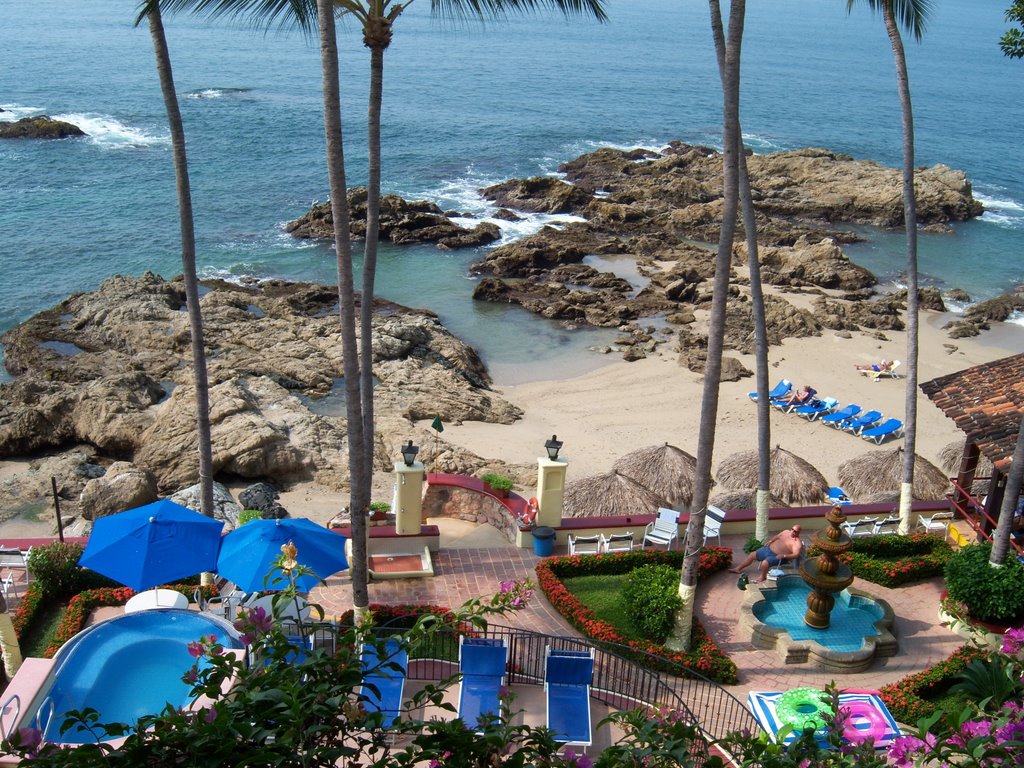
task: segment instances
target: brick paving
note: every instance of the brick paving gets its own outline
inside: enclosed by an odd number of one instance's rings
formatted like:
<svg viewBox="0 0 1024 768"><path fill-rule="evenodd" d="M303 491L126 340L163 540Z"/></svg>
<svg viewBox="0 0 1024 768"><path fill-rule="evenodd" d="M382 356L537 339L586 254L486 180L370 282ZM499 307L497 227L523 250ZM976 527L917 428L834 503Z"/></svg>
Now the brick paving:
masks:
<svg viewBox="0 0 1024 768"><path fill-rule="evenodd" d="M895 657L876 660L866 672L839 675L814 669L806 664L785 664L778 651L753 648L749 634L738 624L739 608L746 593L736 588L736 575L725 572L714 575L698 589L696 613L715 641L733 658L739 669L740 683L726 688L742 701L750 690L778 691L800 686L822 687L833 680L845 688L874 689L927 667L951 654L964 641L938 622L938 609L942 583L941 578L894 590L858 580L853 585L889 602L897 615L894 630L900 649ZM436 575L432 578L377 580L369 585L371 604L428 603L455 607L472 598L487 598L498 590L499 581L532 576L538 559L531 551L508 546L443 548L433 556ZM578 635L539 593L527 608L500 619L499 623L548 634ZM328 615L338 615L352 607L350 581L345 573L331 579L311 595L312 600L323 605ZM743 536L724 536L722 545L733 547L737 563L742 557Z"/></svg>

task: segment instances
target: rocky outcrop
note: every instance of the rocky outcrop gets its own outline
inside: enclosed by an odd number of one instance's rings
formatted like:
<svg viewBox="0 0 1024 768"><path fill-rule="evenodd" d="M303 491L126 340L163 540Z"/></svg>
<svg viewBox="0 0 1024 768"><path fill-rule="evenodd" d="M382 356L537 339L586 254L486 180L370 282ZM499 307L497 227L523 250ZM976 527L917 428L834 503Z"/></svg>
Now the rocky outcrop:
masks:
<svg viewBox="0 0 1024 768"><path fill-rule="evenodd" d="M122 458L156 478L155 492L165 493L196 483L197 468L190 344L182 283L147 274L139 278L112 277L93 293L76 295L3 335L7 367L16 378L0 387L0 458L88 446L90 460L100 465ZM244 286L208 281L202 301L208 355L214 473L283 483L310 479L337 489L347 484L347 434L342 387L343 364L334 287L273 281ZM446 331L434 315L381 301L375 304L373 352L380 467L390 470L400 442L415 433L409 421L439 416L448 423L476 419L509 424L522 413L490 390L488 373L475 351ZM120 498L114 506L128 508Z"/></svg>
<svg viewBox="0 0 1024 768"><path fill-rule="evenodd" d="M0 121L0 139L20 138L37 139L56 139L88 135L77 126L73 124L43 115L41 116L28 117L12 122Z"/></svg>
<svg viewBox="0 0 1024 768"><path fill-rule="evenodd" d="M93 520L147 504L157 500L157 485L155 477L149 472L138 468L127 462L114 462L107 469L103 476L88 481L81 494L80 500L86 519Z"/></svg>
<svg viewBox="0 0 1024 768"><path fill-rule="evenodd" d="M960 338L977 336L983 331L989 329L991 321L1000 322L1007 320L1014 312L1024 312L1024 289L1019 288L1014 291L979 303L968 308L959 319L952 321L945 326L951 338Z"/></svg>
<svg viewBox="0 0 1024 768"><path fill-rule="evenodd" d="M427 201L407 201L395 195L385 195L381 197L379 235L381 239L397 244L429 242L444 248L459 248L485 245L500 238L500 229L492 223L484 222L469 230L456 224L436 205ZM285 226L285 231L300 239L333 239L334 234L332 209L329 203L315 203L308 212ZM366 233L366 188L355 188L348 191L350 215L350 230L353 236L363 238Z"/></svg>

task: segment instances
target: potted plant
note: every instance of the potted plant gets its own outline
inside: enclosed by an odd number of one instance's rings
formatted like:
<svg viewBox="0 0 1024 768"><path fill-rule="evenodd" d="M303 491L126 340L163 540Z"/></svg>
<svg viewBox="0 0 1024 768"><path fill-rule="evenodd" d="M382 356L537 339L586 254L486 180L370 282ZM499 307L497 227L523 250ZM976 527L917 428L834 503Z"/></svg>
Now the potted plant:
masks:
<svg viewBox="0 0 1024 768"><path fill-rule="evenodd" d="M391 509L391 505L389 503L377 501L372 501L369 506L370 514L370 519L375 522L385 521Z"/></svg>
<svg viewBox="0 0 1024 768"><path fill-rule="evenodd" d="M509 492L512 488L514 484L513 480L506 476L495 473L486 473L482 478L485 486L494 492L499 498L507 498Z"/></svg>

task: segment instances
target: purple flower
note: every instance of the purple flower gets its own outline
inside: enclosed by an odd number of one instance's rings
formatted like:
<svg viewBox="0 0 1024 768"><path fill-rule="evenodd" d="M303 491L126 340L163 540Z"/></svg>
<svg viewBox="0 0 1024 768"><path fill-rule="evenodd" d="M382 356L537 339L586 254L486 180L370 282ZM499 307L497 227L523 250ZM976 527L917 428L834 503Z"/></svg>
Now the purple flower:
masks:
<svg viewBox="0 0 1024 768"><path fill-rule="evenodd" d="M575 751L571 748L566 748L563 753L566 761L571 762L575 760L577 756Z"/></svg>
<svg viewBox="0 0 1024 768"><path fill-rule="evenodd" d="M508 687L504 685L500 685L498 693L499 699L504 700L508 700L510 697L510 691Z"/></svg>
<svg viewBox="0 0 1024 768"><path fill-rule="evenodd" d="M888 757L893 761L895 765L904 768L913 765L914 759L914 755L924 751L926 744L919 738L912 736L903 736L895 739L888 748Z"/></svg>
<svg viewBox="0 0 1024 768"><path fill-rule="evenodd" d="M592 760L585 752L578 757L576 761L576 765L580 768L591 768L593 764Z"/></svg>
<svg viewBox="0 0 1024 768"><path fill-rule="evenodd" d="M217 718L217 710L211 707L212 708L204 708L203 713L203 717L204 721L208 724L212 724Z"/></svg>
<svg viewBox="0 0 1024 768"><path fill-rule="evenodd" d="M1024 722L1009 722L997 729L995 739L996 743L1005 743L1009 741L1015 741L1019 742L1024 741Z"/></svg>
<svg viewBox="0 0 1024 768"><path fill-rule="evenodd" d="M193 641L188 643L187 649L190 656L194 658L199 658L203 656L204 652L204 648L201 642L197 641Z"/></svg>
<svg viewBox="0 0 1024 768"><path fill-rule="evenodd" d="M1024 646L1024 627L1007 629L1003 636L1001 652L1008 655L1013 655L1019 652Z"/></svg>
<svg viewBox="0 0 1024 768"><path fill-rule="evenodd" d="M196 668L192 667L184 673L182 679L186 684L193 685L197 682L198 678L198 672Z"/></svg>
<svg viewBox="0 0 1024 768"><path fill-rule="evenodd" d="M42 742L42 733L39 729L32 727L23 727L18 729L17 734L17 739L21 746L27 749L27 755L31 758L37 756Z"/></svg>
<svg viewBox="0 0 1024 768"><path fill-rule="evenodd" d="M500 593L507 593L513 591L516 585L513 580L508 580L500 582Z"/></svg>

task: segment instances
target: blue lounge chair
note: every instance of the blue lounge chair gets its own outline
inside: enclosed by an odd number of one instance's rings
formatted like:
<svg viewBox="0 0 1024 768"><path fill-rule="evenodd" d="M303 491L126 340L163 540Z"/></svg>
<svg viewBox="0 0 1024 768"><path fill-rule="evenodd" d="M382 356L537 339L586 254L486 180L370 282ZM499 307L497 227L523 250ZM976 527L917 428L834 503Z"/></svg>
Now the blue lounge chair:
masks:
<svg viewBox="0 0 1024 768"><path fill-rule="evenodd" d="M789 393L793 386L791 381L785 378L780 380L768 394L768 399L771 400L779 398ZM756 402L758 398L758 393L756 392L748 392L748 396L751 400Z"/></svg>
<svg viewBox="0 0 1024 768"><path fill-rule="evenodd" d="M871 410L859 415L852 419L837 426L842 429L859 435L863 429L869 428L877 424L882 418L883 414L876 410Z"/></svg>
<svg viewBox="0 0 1024 768"><path fill-rule="evenodd" d="M832 397L820 399L816 398L806 405L798 406L790 411L810 420L811 422L819 416L831 413L838 405L838 400Z"/></svg>
<svg viewBox="0 0 1024 768"><path fill-rule="evenodd" d="M359 696L364 709L370 713L380 712L383 716L383 728L390 728L401 713L408 662L408 653L397 637L391 637L385 641L382 648L370 643L364 644L361 650L361 664L363 672L363 682Z"/></svg>
<svg viewBox="0 0 1024 768"><path fill-rule="evenodd" d="M902 432L903 422L898 419L890 418L878 426L868 429L863 430L859 435L867 440L872 441L880 446L888 437L898 438Z"/></svg>
<svg viewBox="0 0 1024 768"><path fill-rule="evenodd" d="M857 416L862 409L859 405L853 404L849 404L843 408L821 416L820 422L837 428L841 428L842 422L849 420Z"/></svg>
<svg viewBox="0 0 1024 768"><path fill-rule="evenodd" d="M853 503L842 488L838 487L829 487L828 497L829 503L846 506Z"/></svg>
<svg viewBox="0 0 1024 768"><path fill-rule="evenodd" d="M805 398L796 402L791 402L788 400L789 394L778 398L774 398L770 401L772 406L778 408L784 412L790 412L797 408L811 404L815 401L817 392L812 387L807 387L807 394Z"/></svg>
<svg viewBox="0 0 1024 768"><path fill-rule="evenodd" d="M590 690L593 674L594 662L593 651L579 651L547 649L546 658L545 689L547 703L547 726L553 733L556 740L563 743L590 746L592 742L590 700Z"/></svg>
<svg viewBox="0 0 1024 768"><path fill-rule="evenodd" d="M460 666L461 680L458 704L458 715L468 727L479 733L480 718L491 716L497 717L500 713L499 695L506 671L508 649L501 639L479 638L469 638L462 636L460 640Z"/></svg>

